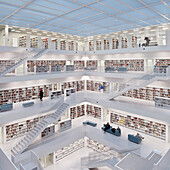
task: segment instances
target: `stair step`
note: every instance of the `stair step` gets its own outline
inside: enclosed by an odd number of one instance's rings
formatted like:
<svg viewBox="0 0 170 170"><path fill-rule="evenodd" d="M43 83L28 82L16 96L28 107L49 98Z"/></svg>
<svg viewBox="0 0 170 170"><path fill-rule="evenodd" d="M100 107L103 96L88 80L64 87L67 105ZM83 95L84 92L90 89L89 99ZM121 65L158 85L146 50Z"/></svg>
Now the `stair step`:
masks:
<svg viewBox="0 0 170 170"><path fill-rule="evenodd" d="M40 124L39 124L36 126L42 129L44 126Z"/></svg>
<svg viewBox="0 0 170 170"><path fill-rule="evenodd" d="M15 153L16 154L19 152L14 146L13 150Z"/></svg>
<svg viewBox="0 0 170 170"><path fill-rule="evenodd" d="M24 142L20 142L20 144L22 148L25 147L26 144Z"/></svg>
<svg viewBox="0 0 170 170"><path fill-rule="evenodd" d="M49 123L45 120L41 121L47 123Z"/></svg>
<svg viewBox="0 0 170 170"><path fill-rule="evenodd" d="M23 140L25 141L23 142L27 142L26 143L30 141L29 139L25 137Z"/></svg>
<svg viewBox="0 0 170 170"><path fill-rule="evenodd" d="M36 127L32 130L35 131L37 134L39 132L39 128L38 130Z"/></svg>
<svg viewBox="0 0 170 170"><path fill-rule="evenodd" d="M34 135L30 133L26 136L30 139L31 139L35 136Z"/></svg>
<svg viewBox="0 0 170 170"><path fill-rule="evenodd" d="M37 134L34 129L30 132L33 133L35 136Z"/></svg>
<svg viewBox="0 0 170 170"><path fill-rule="evenodd" d="M45 126L46 124L47 123L41 122L41 125Z"/></svg>
<svg viewBox="0 0 170 170"><path fill-rule="evenodd" d="M23 140L20 141L25 145L26 145L28 141L27 141L23 139Z"/></svg>
<svg viewBox="0 0 170 170"><path fill-rule="evenodd" d="M18 143L16 146L20 151L22 148Z"/></svg>
<svg viewBox="0 0 170 170"><path fill-rule="evenodd" d="M12 148L11 151L14 156L15 155L17 154Z"/></svg>

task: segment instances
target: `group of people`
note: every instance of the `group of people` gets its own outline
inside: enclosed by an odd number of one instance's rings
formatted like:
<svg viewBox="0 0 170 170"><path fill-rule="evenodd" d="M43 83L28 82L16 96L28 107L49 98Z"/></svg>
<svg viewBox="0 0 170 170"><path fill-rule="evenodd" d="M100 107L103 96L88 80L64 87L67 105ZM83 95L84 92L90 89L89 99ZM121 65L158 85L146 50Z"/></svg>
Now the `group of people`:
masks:
<svg viewBox="0 0 170 170"><path fill-rule="evenodd" d="M112 128L111 130L114 134L115 132L115 130L118 130L118 131L121 135L121 130L118 125L117 129L116 128ZM110 129L110 125L108 121L106 125L105 126L104 131L105 133L107 129Z"/></svg>

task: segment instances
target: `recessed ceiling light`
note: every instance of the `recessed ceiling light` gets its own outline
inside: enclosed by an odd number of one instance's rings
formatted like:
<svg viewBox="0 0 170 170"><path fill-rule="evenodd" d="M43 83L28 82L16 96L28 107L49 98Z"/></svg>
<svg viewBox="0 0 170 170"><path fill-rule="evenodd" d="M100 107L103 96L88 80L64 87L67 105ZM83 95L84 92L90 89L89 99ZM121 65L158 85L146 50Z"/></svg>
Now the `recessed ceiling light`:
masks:
<svg viewBox="0 0 170 170"><path fill-rule="evenodd" d="M22 32L18 30L17 30L14 32Z"/></svg>
<svg viewBox="0 0 170 170"><path fill-rule="evenodd" d="M31 32L26 32L27 34L31 34Z"/></svg>

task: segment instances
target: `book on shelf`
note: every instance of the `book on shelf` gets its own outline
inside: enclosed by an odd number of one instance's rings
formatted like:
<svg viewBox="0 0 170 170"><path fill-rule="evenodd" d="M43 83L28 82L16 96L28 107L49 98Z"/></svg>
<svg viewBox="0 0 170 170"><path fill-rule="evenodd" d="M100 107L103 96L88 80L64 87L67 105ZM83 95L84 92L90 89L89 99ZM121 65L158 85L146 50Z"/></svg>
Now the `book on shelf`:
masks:
<svg viewBox="0 0 170 170"><path fill-rule="evenodd" d="M105 68L115 68L113 69L118 70L120 68L124 67L128 70L126 71L144 71L144 60L105 60Z"/></svg>
<svg viewBox="0 0 170 170"><path fill-rule="evenodd" d="M41 138L43 138L51 136L55 134L55 126L54 125L50 126L43 130L45 131L41 132Z"/></svg>
<svg viewBox="0 0 170 170"><path fill-rule="evenodd" d="M30 39L30 44L31 48L38 48L38 37L34 37Z"/></svg>
<svg viewBox="0 0 170 170"><path fill-rule="evenodd" d="M15 60L0 60L0 73L9 68L15 64ZM15 69L10 72L11 73L15 73Z"/></svg>
<svg viewBox="0 0 170 170"><path fill-rule="evenodd" d="M58 150L54 153L55 155L55 161L59 161L59 160L64 158L65 157L71 154L84 147L85 147L85 144L84 139L85 138L81 139L72 143L69 145L62 148Z"/></svg>
<svg viewBox="0 0 170 170"><path fill-rule="evenodd" d="M62 50L66 50L66 41L64 40L62 41L60 41L60 49Z"/></svg>
<svg viewBox="0 0 170 170"><path fill-rule="evenodd" d="M164 140L166 139L166 125L162 123L160 123L153 121L144 119L136 116L126 115L125 115L121 113L115 112L111 112L110 117L110 119L111 123L112 123L127 127L127 128L134 129L137 131L149 134L150 135L161 139Z"/></svg>
<svg viewBox="0 0 170 170"><path fill-rule="evenodd" d="M89 41L89 51L94 51L94 41Z"/></svg>
<svg viewBox="0 0 170 170"><path fill-rule="evenodd" d="M25 101L27 101L33 99L39 98L39 95L40 89L43 89L44 93L44 97L48 97L49 96L49 92L52 91L52 84L48 84L50 85L33 86L31 87L19 88L15 89L1 90L0 93L0 104L5 104L9 102L7 101L10 101L14 103Z"/></svg>
<svg viewBox="0 0 170 170"><path fill-rule="evenodd" d="M101 108L93 105L87 104L87 109L86 107L87 110L86 111L87 115L92 116L92 117L101 119Z"/></svg>
<svg viewBox="0 0 170 170"><path fill-rule="evenodd" d="M80 117L85 115L85 105L83 104L81 105L75 106L70 108L70 118L72 119Z"/></svg>
<svg viewBox="0 0 170 170"><path fill-rule="evenodd" d="M51 114L48 114L50 115L46 115L41 117L36 117L28 120L27 118L27 120L12 124L9 124L5 126L5 134L6 140L7 142L11 140L15 139L24 135L37 125L39 121L43 119L51 116Z"/></svg>
<svg viewBox="0 0 170 170"><path fill-rule="evenodd" d="M74 51L74 41L69 41L68 43L69 49L70 51Z"/></svg>
<svg viewBox="0 0 170 170"><path fill-rule="evenodd" d="M80 60L76 61L74 61L74 64L75 68L74 66L75 70L83 70L85 65L85 61L80 61L82 60L78 61Z"/></svg>
<svg viewBox="0 0 170 170"><path fill-rule="evenodd" d="M27 37L28 36L21 36L23 37L19 37L19 47L26 47Z"/></svg>
<svg viewBox="0 0 170 170"><path fill-rule="evenodd" d="M72 126L72 120L70 119L68 120L66 120L59 123L59 131L62 132L71 128Z"/></svg>

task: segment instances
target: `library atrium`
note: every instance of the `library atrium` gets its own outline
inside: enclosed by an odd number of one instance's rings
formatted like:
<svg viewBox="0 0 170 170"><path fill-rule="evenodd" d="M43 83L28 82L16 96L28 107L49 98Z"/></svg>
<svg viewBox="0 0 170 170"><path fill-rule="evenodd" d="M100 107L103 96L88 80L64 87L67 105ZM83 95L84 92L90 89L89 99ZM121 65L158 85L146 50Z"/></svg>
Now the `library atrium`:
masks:
<svg viewBox="0 0 170 170"><path fill-rule="evenodd" d="M0 170L170 170L170 46L170 0L0 0Z"/></svg>

